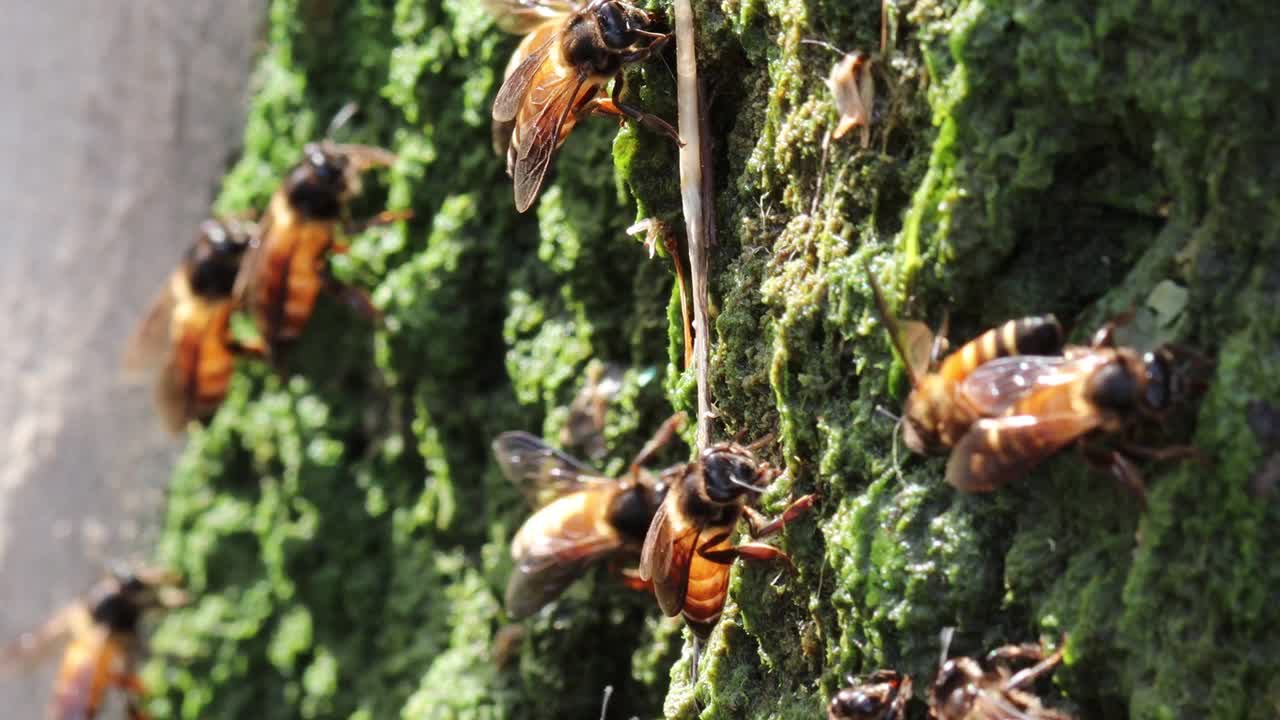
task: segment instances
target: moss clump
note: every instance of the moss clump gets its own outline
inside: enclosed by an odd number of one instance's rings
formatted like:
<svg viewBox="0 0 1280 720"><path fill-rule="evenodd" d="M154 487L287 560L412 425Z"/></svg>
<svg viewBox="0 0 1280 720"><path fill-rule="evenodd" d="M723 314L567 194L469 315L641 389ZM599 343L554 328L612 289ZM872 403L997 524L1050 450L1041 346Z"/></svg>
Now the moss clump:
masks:
<svg viewBox="0 0 1280 720"><path fill-rule="evenodd" d="M1272 717L1280 706L1280 568L1269 556L1280 539L1280 502L1247 494L1266 453L1245 422L1248 401L1280 399L1280 205L1273 190L1280 151L1272 136L1278 49L1267 34L1280 12L1263 0L1237 2L1230 13L1195 2L932 0L890 4L894 42L876 66L881 99L870 150L823 140L836 118L823 80L836 55L801 41L816 38L853 51L878 45L879 4L828 0L699 0L702 69L711 86L720 242L711 261L715 328L712 387L721 435L779 433L775 459L788 465L790 482L765 496L765 509L779 509L788 492L822 491L824 504L780 540L797 561L794 577L761 567L735 568L729 613L707 649L702 682L690 689L678 628L601 572L529 622L515 662L498 668L491 653L509 561L504 544L527 510L488 458L488 439L506 428L540 429L553 438L591 357L634 368L609 420L607 469L617 470L672 408L692 410L692 375L679 369L681 343L670 270L622 232L638 215L679 219L673 147L647 131L586 122L566 145L535 213L515 216L501 163L490 153L487 108L515 40L499 33L477 3L460 0L275 0L241 160L226 179L220 209L260 208L301 148L348 99L364 108L350 138L395 148L401 161L371 183L357 211L412 207L412 224L365 233L334 267L343 278L372 289L386 326L371 329L336 304L323 302L285 376L246 366L212 426L193 435L173 485L160 555L185 573L200 602L163 622L148 673L156 717L516 718L595 717L605 684L615 686L611 717L814 718L846 673L890 665L926 681L937 661L939 629L956 626L955 653L1069 631L1068 664L1054 677L1058 702L1088 717ZM871 259L894 277L907 314L936 321L948 310L957 339L1012 315L1055 311L1081 340L1103 318L1134 305L1147 341L1179 340L1218 357L1213 384L1195 414L1193 437L1209 463L1147 465L1151 505L1146 513L1069 453L993 496L961 497L942 482L942 461L892 455L892 426L873 411L903 390L869 301L862 263ZM637 103L674 118L671 77L658 61L626 73Z"/></svg>

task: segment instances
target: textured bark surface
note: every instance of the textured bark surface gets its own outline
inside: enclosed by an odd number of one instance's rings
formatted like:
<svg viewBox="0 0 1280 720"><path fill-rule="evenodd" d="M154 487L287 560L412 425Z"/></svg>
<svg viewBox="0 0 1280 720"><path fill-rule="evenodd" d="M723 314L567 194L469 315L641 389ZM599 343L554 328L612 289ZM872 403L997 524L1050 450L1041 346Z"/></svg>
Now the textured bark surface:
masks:
<svg viewBox="0 0 1280 720"><path fill-rule="evenodd" d="M4 308L0 354L0 602L0 644L39 626L54 609L85 591L112 560L147 556L157 540L166 485L179 445L154 417L149 389L124 383L118 364L126 339L192 238L242 133L248 73L265 12L259 0L146 0L88 4L74 0L21 1L0 3L0 153L7 169L0 177L0 251L0 303ZM43 718L56 661L30 672L0 672L0 707L7 718Z"/></svg>
<svg viewBox="0 0 1280 720"><path fill-rule="evenodd" d="M489 147L488 108L513 45L470 0L275 0L242 158L224 184L221 209L261 207L284 171L348 99L365 110L344 139L387 144L401 161L372 182L356 213L412 207L414 223L365 233L333 267L341 277L370 288L387 321L375 330L335 303L322 304L285 376L246 366L212 426L193 435L172 488L161 555L186 573L201 602L165 621L153 645L167 660L148 667L157 717L522 718L596 717L603 687L616 687L610 717L816 718L844 675L889 666L914 675L921 695L938 661L940 629L955 626L954 654L1069 633L1066 664L1054 677L1051 702L1090 718L1271 717L1280 710L1280 569L1270 555L1280 538L1280 500L1248 491L1271 449L1245 422L1250 400L1280 401L1280 209L1273 190L1280 149L1274 140L1278 10L1265 0L1214 10L1195 2L931 0L889 5L893 43L876 68L879 99L870 149L834 142L823 164L822 140L837 120L824 77L838 56L803 39L870 51L879 43L879 3L842 0L709 0L697 3L701 65L711 85L720 237L711 264L714 399L719 437L779 435L770 456L790 478L763 498L766 511L780 508L789 492L821 491L824 503L778 539L797 562L794 577L767 567L735 567L729 611L707 647L701 683L688 686L689 644L676 624L602 572L526 623L517 657L500 668L493 658L510 535L528 511L488 456L488 440L504 429L530 429L555 439L590 358L629 366L623 393L608 417L606 470L617 471L670 409L693 409L693 375L678 368L683 349L670 269L622 232L636 218L680 219L675 148L647 131L586 122L566 144L538 206L525 218L513 214L509 185ZM905 315L938 323L948 311L957 340L1014 315L1055 312L1081 341L1103 320L1131 306L1139 311L1133 334L1146 345L1176 339L1218 358L1214 378L1186 429L1209 463L1148 464L1148 512L1069 452L993 496L960 496L941 480L945 461L893 453L893 428L874 408L899 404L904 386L872 307L863 267L868 260L883 272ZM633 101L667 118L675 117L673 74L655 61L626 73Z"/></svg>

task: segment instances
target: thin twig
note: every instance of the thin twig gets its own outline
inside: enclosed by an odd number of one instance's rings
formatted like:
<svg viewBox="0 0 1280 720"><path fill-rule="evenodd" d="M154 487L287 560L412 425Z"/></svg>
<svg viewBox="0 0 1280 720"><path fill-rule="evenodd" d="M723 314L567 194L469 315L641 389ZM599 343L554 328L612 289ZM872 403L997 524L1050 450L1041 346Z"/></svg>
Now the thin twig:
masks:
<svg viewBox="0 0 1280 720"><path fill-rule="evenodd" d="M714 234L714 205L711 195L711 178L710 155L705 145L709 138L705 130L704 100L698 76L695 43L695 20L690 0L675 0L674 10L677 53L677 72L679 132L684 143L680 150L680 179L689 253L694 315L694 363L696 367L698 404L696 445L699 450L709 445L711 410L708 382L709 358L708 280L708 250Z"/></svg>

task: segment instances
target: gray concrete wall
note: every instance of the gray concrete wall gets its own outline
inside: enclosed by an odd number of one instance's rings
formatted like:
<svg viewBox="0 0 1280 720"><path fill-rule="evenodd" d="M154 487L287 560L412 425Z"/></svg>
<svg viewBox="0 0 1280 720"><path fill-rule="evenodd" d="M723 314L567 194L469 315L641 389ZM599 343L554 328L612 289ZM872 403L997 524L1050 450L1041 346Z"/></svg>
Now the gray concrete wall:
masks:
<svg viewBox="0 0 1280 720"><path fill-rule="evenodd" d="M0 638L10 638L38 625L49 612L89 586L110 558L145 554L160 520L163 490L181 442L164 434L150 407L150 389L124 384L118 367L124 340L193 236L241 134L250 65L265 17L264 0L39 0L0 0L0 158L4 158L0 186L0 393ZM38 671L0 677L0 718L42 718L55 660Z"/></svg>

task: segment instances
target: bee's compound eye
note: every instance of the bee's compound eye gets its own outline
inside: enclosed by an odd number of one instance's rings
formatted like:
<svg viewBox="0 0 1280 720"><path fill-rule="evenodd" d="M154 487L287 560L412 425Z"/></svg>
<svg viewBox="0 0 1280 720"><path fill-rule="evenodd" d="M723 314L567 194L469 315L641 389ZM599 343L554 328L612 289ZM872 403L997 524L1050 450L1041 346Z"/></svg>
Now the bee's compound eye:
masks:
<svg viewBox="0 0 1280 720"><path fill-rule="evenodd" d="M623 48L629 46L631 33L625 14L613 1L600 6L597 14L601 31L606 44L612 48Z"/></svg>
<svg viewBox="0 0 1280 720"><path fill-rule="evenodd" d="M1144 402L1149 409L1156 410L1166 409L1170 402L1170 385L1171 373L1167 363L1163 357L1155 353L1147 353L1144 357L1144 363L1146 370L1146 382L1144 392Z"/></svg>

